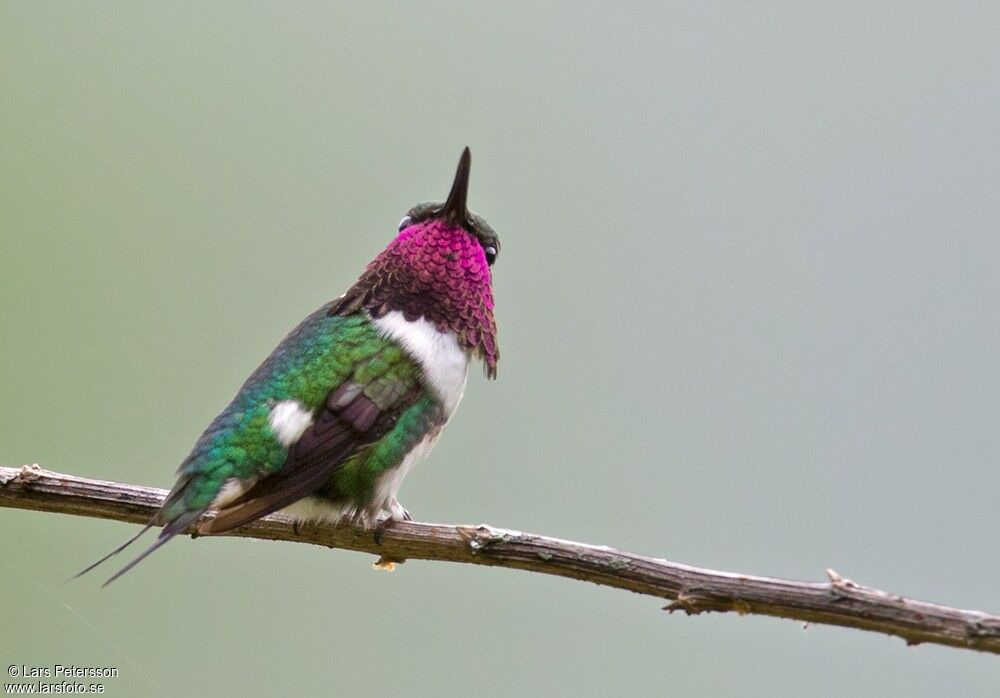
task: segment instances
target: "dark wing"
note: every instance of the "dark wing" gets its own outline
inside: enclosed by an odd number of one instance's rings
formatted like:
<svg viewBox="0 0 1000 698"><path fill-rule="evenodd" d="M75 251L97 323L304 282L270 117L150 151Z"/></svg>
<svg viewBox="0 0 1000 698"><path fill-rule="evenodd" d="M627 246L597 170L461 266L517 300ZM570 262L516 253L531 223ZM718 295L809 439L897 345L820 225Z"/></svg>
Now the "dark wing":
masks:
<svg viewBox="0 0 1000 698"><path fill-rule="evenodd" d="M351 456L391 432L400 416L420 398L423 390L417 378L407 370L408 377L384 376L364 384L350 380L331 392L312 424L289 450L288 458L280 470L262 479L219 512L217 516L199 527L199 533L213 534L227 531L277 511L313 493L328 483L338 467Z"/></svg>

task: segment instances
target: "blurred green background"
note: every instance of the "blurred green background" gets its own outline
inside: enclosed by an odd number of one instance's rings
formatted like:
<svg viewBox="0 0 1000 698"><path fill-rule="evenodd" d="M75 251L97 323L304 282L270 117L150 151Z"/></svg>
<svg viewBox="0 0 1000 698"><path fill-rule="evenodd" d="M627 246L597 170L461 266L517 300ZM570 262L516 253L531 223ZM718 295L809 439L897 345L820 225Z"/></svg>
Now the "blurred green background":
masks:
<svg viewBox="0 0 1000 698"><path fill-rule="evenodd" d="M961 606L1000 612L1000 429L1000 235L1000 13L992 3L397 3L46 3L1 1L0 21L0 461L165 487L198 434L290 326L347 287L390 238L409 205L445 195L462 145L474 151L471 204L498 229L504 248L494 272L502 357L496 384L475 375L446 437L403 486L403 502L419 519L510 526L730 570L816 580L828 566L865 584ZM105 592L99 575L59 588L58 583L136 530L114 522L2 510L0 662L118 666L108 695L508 695L988 696L1000 690L997 658L850 631L755 617L665 615L655 599L519 572L412 561L391 574L374 572L368 556L299 545L179 539Z"/></svg>

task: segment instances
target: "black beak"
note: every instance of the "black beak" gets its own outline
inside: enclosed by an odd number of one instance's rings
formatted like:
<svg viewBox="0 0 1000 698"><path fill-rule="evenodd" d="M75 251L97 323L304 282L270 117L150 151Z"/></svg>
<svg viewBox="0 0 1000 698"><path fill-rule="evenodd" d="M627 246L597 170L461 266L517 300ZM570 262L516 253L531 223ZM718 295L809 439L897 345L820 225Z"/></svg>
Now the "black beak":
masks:
<svg viewBox="0 0 1000 698"><path fill-rule="evenodd" d="M468 219L467 199L471 162L471 153L467 146L462 152L452 187L447 199L440 210L440 217L457 224L465 224Z"/></svg>

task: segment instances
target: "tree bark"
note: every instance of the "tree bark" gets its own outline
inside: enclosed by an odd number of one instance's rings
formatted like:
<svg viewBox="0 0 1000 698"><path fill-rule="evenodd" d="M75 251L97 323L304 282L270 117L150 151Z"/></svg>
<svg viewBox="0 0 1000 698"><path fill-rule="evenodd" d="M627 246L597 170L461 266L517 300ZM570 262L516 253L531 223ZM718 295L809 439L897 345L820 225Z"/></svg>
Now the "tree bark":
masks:
<svg viewBox="0 0 1000 698"><path fill-rule="evenodd" d="M402 522L385 528L378 542L373 532L335 524L304 524L295 527L287 516L276 514L222 535L305 543L370 553L380 556L376 566L387 568L408 559L436 560L512 568L575 579L669 600L664 610L696 614L710 611L773 616L803 622L841 626L898 636L910 644L931 643L1000 654L1000 616L910 599L862 586L827 569L828 582L801 582L710 570L618 550L483 525L471 526ZM133 523L147 523L164 500L166 490L78 477L43 470L36 465L17 468L0 467L0 506L110 519Z"/></svg>

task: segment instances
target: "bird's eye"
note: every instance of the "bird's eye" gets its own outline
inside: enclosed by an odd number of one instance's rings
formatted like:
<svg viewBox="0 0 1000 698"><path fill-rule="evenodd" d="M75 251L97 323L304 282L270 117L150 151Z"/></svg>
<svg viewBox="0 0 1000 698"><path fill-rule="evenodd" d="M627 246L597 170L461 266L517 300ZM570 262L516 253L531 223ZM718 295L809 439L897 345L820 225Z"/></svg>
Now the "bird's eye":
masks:
<svg viewBox="0 0 1000 698"><path fill-rule="evenodd" d="M401 220L398 227L398 231L400 232L411 225L412 221L410 216L404 216Z"/></svg>
<svg viewBox="0 0 1000 698"><path fill-rule="evenodd" d="M484 251L488 265L492 266L496 260L498 252L496 247L493 245L489 245L484 247Z"/></svg>

